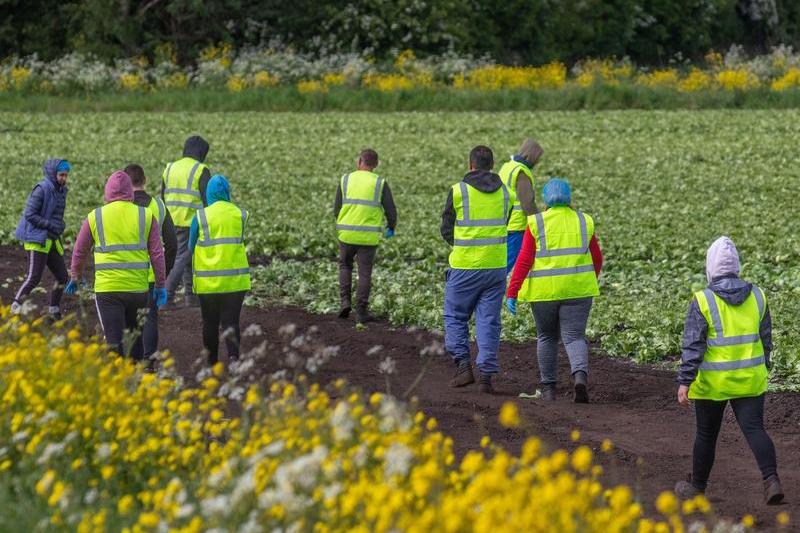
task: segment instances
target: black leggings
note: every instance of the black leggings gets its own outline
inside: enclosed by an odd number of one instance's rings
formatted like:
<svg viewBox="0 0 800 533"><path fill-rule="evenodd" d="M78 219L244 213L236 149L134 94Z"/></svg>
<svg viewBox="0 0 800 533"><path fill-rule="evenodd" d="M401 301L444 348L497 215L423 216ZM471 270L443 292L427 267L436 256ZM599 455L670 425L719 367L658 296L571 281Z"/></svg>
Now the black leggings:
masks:
<svg viewBox="0 0 800 533"><path fill-rule="evenodd" d="M25 280L15 296L14 301L18 303L22 302L40 282L44 271L45 267L49 269L55 279L55 283L49 295L49 305L52 307L59 307L62 296L64 287L68 280L68 275L63 256L58 253L56 244L53 243L48 253L33 251L28 251L28 270Z"/></svg>
<svg viewBox="0 0 800 533"><path fill-rule="evenodd" d="M225 342L229 361L238 360L240 351L240 316L246 291L211 294L199 294L202 319L203 339L203 345L208 355L208 365L214 365L218 360L220 326L225 334Z"/></svg>
<svg viewBox="0 0 800 533"><path fill-rule="evenodd" d="M693 453L693 466L692 485L701 490L705 490L714 461L717 438L720 430L727 401L695 400L697 429ZM763 425L764 395L759 396L733 399L730 402L738 423L756 459L764 480L777 473L775 448Z"/></svg>
<svg viewBox="0 0 800 533"><path fill-rule="evenodd" d="M110 349L122 355L129 355L136 361L142 360L143 354L143 345L140 325L147 311L148 296L146 292L140 293L108 292L106 293L96 293L95 298L98 314L106 341ZM126 332L130 337L125 338Z"/></svg>

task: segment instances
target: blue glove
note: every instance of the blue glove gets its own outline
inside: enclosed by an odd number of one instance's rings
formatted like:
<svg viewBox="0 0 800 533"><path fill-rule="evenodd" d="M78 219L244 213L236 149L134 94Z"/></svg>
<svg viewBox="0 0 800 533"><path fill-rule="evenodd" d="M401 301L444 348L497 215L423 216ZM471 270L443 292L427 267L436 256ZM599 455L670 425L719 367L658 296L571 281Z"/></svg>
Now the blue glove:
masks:
<svg viewBox="0 0 800 533"><path fill-rule="evenodd" d="M393 229L387 228L386 233L385 231L384 237L388 239L393 237L395 236L395 232Z"/></svg>
<svg viewBox="0 0 800 533"><path fill-rule="evenodd" d="M158 308L162 307L167 304L168 299L167 292L166 288L154 288L152 292L152 298L155 299L156 305Z"/></svg>
<svg viewBox="0 0 800 533"><path fill-rule="evenodd" d="M517 298L507 298L507 300L506 304L509 311L512 315L516 315L517 313Z"/></svg>
<svg viewBox="0 0 800 533"><path fill-rule="evenodd" d="M78 288L77 282L74 280L70 280L67 284L64 291L67 295L72 295L76 293Z"/></svg>

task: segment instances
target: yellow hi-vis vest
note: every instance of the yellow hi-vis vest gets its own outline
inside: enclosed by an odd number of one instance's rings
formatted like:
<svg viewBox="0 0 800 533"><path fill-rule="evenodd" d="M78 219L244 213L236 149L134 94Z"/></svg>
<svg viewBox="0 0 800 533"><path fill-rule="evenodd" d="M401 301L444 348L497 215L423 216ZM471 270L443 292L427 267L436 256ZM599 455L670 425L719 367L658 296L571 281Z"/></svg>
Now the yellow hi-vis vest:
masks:
<svg viewBox="0 0 800 533"><path fill-rule="evenodd" d="M486 269L505 268L507 263L507 222L510 209L510 199L507 187L503 185L497 190L491 193L484 193L462 181L452 186L453 204L456 214L453 247L449 257L450 268L460 269Z"/></svg>
<svg viewBox="0 0 800 533"><path fill-rule="evenodd" d="M384 180L374 173L367 171L361 170L345 175L341 179L342 205L337 220L336 227L338 239L343 243L355 245L378 245L382 231L383 209L381 204Z"/></svg>
<svg viewBox="0 0 800 533"><path fill-rule="evenodd" d="M148 209L153 215L158 222L159 230L163 232L163 226L166 215L166 208L163 202L158 197L152 197L151 201L148 206ZM154 284L155 280L154 272L151 264L150 267L147 281ZM158 236L161 238L162 248L164 244L162 237L163 233Z"/></svg>
<svg viewBox="0 0 800 533"><path fill-rule="evenodd" d="M244 291L251 289L250 270L244 242L244 232L249 215L245 210L228 201L217 201L208 207L197 211L199 235L193 256L193 289L196 294L208 294Z"/></svg>
<svg viewBox="0 0 800 533"><path fill-rule="evenodd" d="M589 244L594 233L594 222L590 216L566 206L557 206L528 217L528 226L536 241L534 265L524 282L518 295L519 300L529 302L562 300L597 296L600 292L589 248Z"/></svg>
<svg viewBox="0 0 800 533"><path fill-rule="evenodd" d="M153 218L152 214L145 208L128 201L115 201L96 209L89 213L87 217L94 243L95 280L94 289L96 293L117 292L146 292L148 288L148 273L150 266L148 247L148 240Z"/></svg>
<svg viewBox="0 0 800 533"><path fill-rule="evenodd" d="M527 225L527 218L516 193L516 188L520 172L524 174L530 179L533 187L534 181L532 171L525 165L514 160L510 160L503 165L498 173L501 179L508 189L512 204L513 211L508 224L508 231L524 231Z"/></svg>
<svg viewBox="0 0 800 533"><path fill-rule="evenodd" d="M207 168L204 164L190 157L189 156L168 164L163 173L164 191L164 197L165 203L171 214L175 225L181 227L189 227L197 210L203 208L202 198L199 189L199 183L203 170Z"/></svg>
<svg viewBox="0 0 800 533"><path fill-rule="evenodd" d="M728 304L709 289L705 289L694 294L701 312L708 323L707 348L696 378L689 388L689 397L693 399L705 399L721 401L735 398L759 396L767 390L768 375L763 345L760 338L760 323L766 312L766 299L760 288L753 286L751 293L743 303L737 306Z"/></svg>

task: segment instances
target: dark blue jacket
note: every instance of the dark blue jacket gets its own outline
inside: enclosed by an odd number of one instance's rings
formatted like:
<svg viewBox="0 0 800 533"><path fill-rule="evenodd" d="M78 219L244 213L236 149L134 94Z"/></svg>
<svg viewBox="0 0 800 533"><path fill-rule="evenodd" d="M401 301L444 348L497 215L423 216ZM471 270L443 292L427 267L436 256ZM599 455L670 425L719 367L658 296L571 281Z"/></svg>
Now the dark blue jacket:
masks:
<svg viewBox="0 0 800 533"><path fill-rule="evenodd" d="M694 381L707 349L708 324L701 312L696 299L693 298L688 310L685 322L682 351L682 357L677 379L680 384L689 385ZM752 289L752 285L734 275L730 275L714 279L708 286L715 294L731 305L740 305L747 299ZM770 311L768 306L760 324L759 333L764 349L767 368L771 368L770 355L773 347L772 340L772 327Z"/></svg>
<svg viewBox="0 0 800 533"><path fill-rule="evenodd" d="M62 159L51 159L46 161L43 166L44 179L35 186L29 196L22 216L15 232L15 236L19 241L45 244L47 238L57 239L65 230L64 215L68 188L58 184L56 177L56 170Z"/></svg>

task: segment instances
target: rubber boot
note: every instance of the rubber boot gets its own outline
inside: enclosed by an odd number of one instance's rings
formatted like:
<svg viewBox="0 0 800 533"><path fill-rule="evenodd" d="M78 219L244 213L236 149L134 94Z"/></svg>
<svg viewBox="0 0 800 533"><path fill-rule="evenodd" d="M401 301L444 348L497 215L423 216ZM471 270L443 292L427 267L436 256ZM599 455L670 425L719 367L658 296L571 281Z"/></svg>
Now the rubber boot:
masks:
<svg viewBox="0 0 800 533"><path fill-rule="evenodd" d="M351 307L349 306L343 306L340 310L337 316L341 319L347 319L350 315L351 311Z"/></svg>
<svg viewBox="0 0 800 533"><path fill-rule="evenodd" d="M369 314L366 308L356 307L356 322L359 324L364 324L372 322L375 320L373 316Z"/></svg>
<svg viewBox="0 0 800 533"><path fill-rule="evenodd" d="M479 379L479 392L487 394L494 394L495 390L492 384L492 374L480 374Z"/></svg>
<svg viewBox="0 0 800 533"><path fill-rule="evenodd" d="M474 383L474 377L469 359L465 359L457 363L457 369L455 374L450 383L451 387L462 387Z"/></svg>
<svg viewBox="0 0 800 533"><path fill-rule="evenodd" d="M556 401L556 384L552 383L546 384L541 384L541 396L542 400L549 401Z"/></svg>
<svg viewBox="0 0 800 533"><path fill-rule="evenodd" d="M589 403L589 400L587 388L587 374L583 371L578 371L573 375L575 396L574 397L574 403Z"/></svg>
<svg viewBox="0 0 800 533"><path fill-rule="evenodd" d="M784 494L777 473L764 480L764 494L765 502L769 505L775 505L780 503L784 498Z"/></svg>

